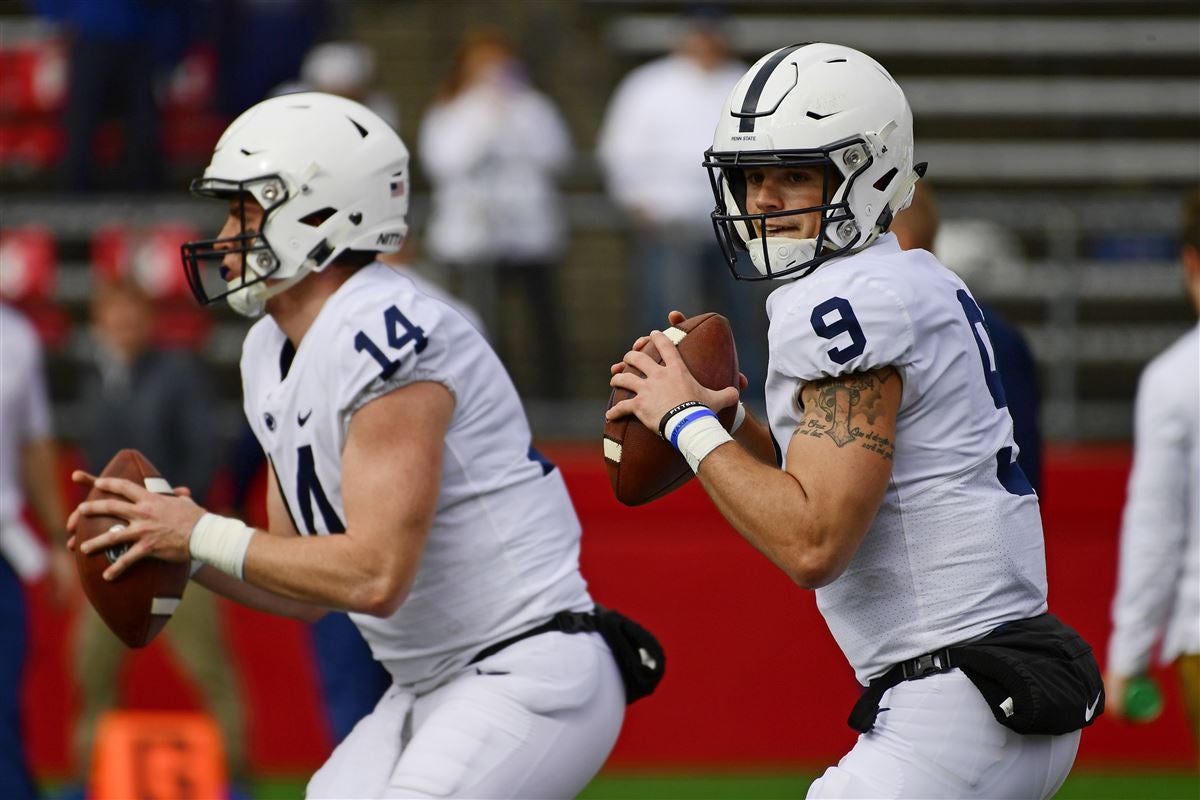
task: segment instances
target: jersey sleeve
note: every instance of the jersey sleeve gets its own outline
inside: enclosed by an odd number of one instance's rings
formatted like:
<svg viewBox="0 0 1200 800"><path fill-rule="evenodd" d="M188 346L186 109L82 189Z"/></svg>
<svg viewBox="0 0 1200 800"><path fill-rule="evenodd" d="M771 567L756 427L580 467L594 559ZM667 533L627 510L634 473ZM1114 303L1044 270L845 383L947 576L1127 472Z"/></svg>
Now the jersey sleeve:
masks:
<svg viewBox="0 0 1200 800"><path fill-rule="evenodd" d="M337 338L338 352L333 360L338 364L337 405L345 426L354 412L373 399L415 382L428 381L443 383L452 394L456 394L454 378L448 366L449 343L445 341L447 306L417 291L401 291L382 296L376 295L367 301L352 304L352 311L346 314Z"/></svg>
<svg viewBox="0 0 1200 800"><path fill-rule="evenodd" d="M782 324L773 324L769 356L779 371L806 382L889 366L902 366L910 360L914 342L913 325L902 298L881 280L857 276L848 282L817 281L804 292L798 294L787 308L780 310L786 315Z"/></svg>

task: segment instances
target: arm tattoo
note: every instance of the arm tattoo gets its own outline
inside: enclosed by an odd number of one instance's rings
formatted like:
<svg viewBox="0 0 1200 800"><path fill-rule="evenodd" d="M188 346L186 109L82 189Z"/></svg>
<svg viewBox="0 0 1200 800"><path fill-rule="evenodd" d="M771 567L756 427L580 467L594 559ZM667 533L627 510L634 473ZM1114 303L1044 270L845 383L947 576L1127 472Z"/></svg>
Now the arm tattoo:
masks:
<svg viewBox="0 0 1200 800"><path fill-rule="evenodd" d="M894 458L894 442L871 429L883 413L882 402L882 385L899 376L893 367L885 367L874 371L848 374L807 384L802 390L801 398L805 412L804 417L794 434L818 438L828 436L841 448L853 443L890 461Z"/></svg>

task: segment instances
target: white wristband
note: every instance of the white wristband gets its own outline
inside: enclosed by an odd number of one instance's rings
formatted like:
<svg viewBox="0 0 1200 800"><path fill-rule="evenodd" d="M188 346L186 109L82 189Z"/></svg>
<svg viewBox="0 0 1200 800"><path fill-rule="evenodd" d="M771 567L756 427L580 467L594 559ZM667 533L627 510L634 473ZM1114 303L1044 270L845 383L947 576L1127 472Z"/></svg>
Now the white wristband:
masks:
<svg viewBox="0 0 1200 800"><path fill-rule="evenodd" d="M677 433L677 448L683 456L694 473L698 473L699 467L703 459L718 447L733 440L732 436L726 431L715 416L705 416L687 424Z"/></svg>
<svg viewBox="0 0 1200 800"><path fill-rule="evenodd" d="M731 434L736 433L743 423L746 417L746 409L743 402L739 401L736 408L735 417L729 431Z"/></svg>
<svg viewBox="0 0 1200 800"><path fill-rule="evenodd" d="M201 562L212 566L240 580L243 579L243 572L245 555L253 535L253 529L239 520L207 513L196 522L189 540L189 550L192 557Z"/></svg>

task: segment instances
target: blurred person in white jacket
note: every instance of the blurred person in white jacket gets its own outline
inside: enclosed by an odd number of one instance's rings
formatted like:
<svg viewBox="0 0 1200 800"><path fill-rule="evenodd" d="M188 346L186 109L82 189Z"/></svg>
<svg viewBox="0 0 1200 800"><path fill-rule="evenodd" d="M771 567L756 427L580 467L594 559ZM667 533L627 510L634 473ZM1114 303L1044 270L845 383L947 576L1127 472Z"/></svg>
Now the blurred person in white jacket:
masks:
<svg viewBox="0 0 1200 800"><path fill-rule="evenodd" d="M37 581L48 574L53 601L64 606L76 584L72 557L64 546L66 514L57 471L57 451L53 435L40 342L32 326L16 309L0 302L0 687L0 797L17 800L38 796L26 758L25 741L21 721L21 678L28 650L27 610L22 583ZM22 512L27 502L54 545L49 552L25 522Z"/></svg>
<svg viewBox="0 0 1200 800"><path fill-rule="evenodd" d="M1161 639L1160 662L1176 664L1196 744L1200 744L1200 325L1196 325L1147 365L1140 379L1136 398L1134 459L1122 524L1118 584L1112 610L1113 630L1109 645L1106 677L1107 711L1125 717L1124 696L1130 680L1147 672L1154 644ZM1186 204L1181 258L1189 296L1200 312L1200 192L1195 192Z"/></svg>
<svg viewBox="0 0 1200 800"><path fill-rule="evenodd" d="M717 18L699 13L687 20L674 51L631 70L618 85L606 109L595 152L604 170L609 196L627 216L632 237L626 290L630 298L626 334L637 335L660 327L668 311L678 308L690 315L714 310L730 318L742 362L741 369L751 381L746 394L761 399L765 374L765 354L752 344L766 340L765 291L761 286L745 285L740 292L717 292L728 278L728 268L711 232L712 191L705 174L697 168L730 91L748 67L732 55Z"/></svg>
<svg viewBox="0 0 1200 800"><path fill-rule="evenodd" d="M421 123L418 152L432 189L432 208L426 241L429 253L446 272L451 290L480 312L498 352L525 396L560 397L567 384L558 313L557 270L566 245L566 224L556 180L573 156L569 131L551 100L530 85L512 39L499 30L487 29L468 33L460 44L435 99ZM518 358L521 328L526 330L524 340L536 343L537 353ZM522 307L519 318L505 314L515 301Z"/></svg>

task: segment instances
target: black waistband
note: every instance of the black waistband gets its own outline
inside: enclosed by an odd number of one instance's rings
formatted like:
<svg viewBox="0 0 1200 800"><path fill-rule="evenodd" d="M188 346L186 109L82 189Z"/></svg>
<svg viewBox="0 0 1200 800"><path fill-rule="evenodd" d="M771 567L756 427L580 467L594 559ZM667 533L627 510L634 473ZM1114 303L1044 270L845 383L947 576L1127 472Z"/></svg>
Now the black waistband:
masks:
<svg viewBox="0 0 1200 800"><path fill-rule="evenodd" d="M468 662L468 666L483 660L499 652L517 642L527 638L549 632L561 632L571 634L587 632L593 632L597 630L594 614L590 612L578 612L562 611L557 613L547 622L486 647L478 653Z"/></svg>

